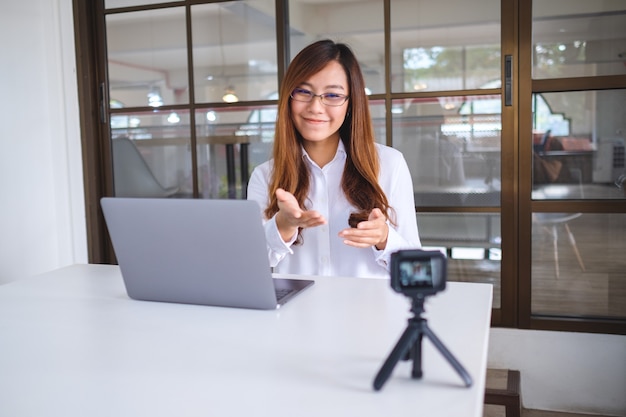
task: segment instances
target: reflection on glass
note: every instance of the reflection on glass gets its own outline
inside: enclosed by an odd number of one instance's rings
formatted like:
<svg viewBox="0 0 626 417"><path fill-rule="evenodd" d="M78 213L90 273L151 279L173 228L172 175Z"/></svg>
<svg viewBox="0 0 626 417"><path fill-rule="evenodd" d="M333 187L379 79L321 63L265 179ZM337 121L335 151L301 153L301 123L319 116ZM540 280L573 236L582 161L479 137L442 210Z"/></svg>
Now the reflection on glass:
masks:
<svg viewBox="0 0 626 417"><path fill-rule="evenodd" d="M571 92L535 94L532 99L535 104L532 145L533 149L533 199L621 199L626 198L625 142L623 129L624 111L626 107L626 90L592 90Z"/></svg>
<svg viewBox="0 0 626 417"><path fill-rule="evenodd" d="M196 125L199 187L201 198L245 198L249 176L255 167L268 160L271 156L277 110L275 105L270 106L257 106L234 109L227 108L198 110L196 114Z"/></svg>
<svg viewBox="0 0 626 417"><path fill-rule="evenodd" d="M494 308L500 308L501 234L499 213L418 213L417 218L420 238L424 247L442 250L448 253L448 280L452 281L473 282L482 282L494 285Z"/></svg>
<svg viewBox="0 0 626 417"><path fill-rule="evenodd" d="M626 318L626 238L626 214L533 213L532 244L532 313L536 315L567 317L609 317Z"/></svg>
<svg viewBox="0 0 626 417"><path fill-rule="evenodd" d="M626 7L624 2L584 2L574 3L569 0L552 0L548 2L533 1L533 78L538 79L626 74L626 50L624 46L626 37Z"/></svg>
<svg viewBox="0 0 626 417"><path fill-rule="evenodd" d="M384 5L383 1L359 0L322 1L324 2L289 1L290 47L288 61L307 45L320 39L327 38L339 42L348 44L354 52L361 66L366 85L372 94L385 93L384 42Z"/></svg>
<svg viewBox="0 0 626 417"><path fill-rule="evenodd" d="M156 112L147 112L117 113L111 116L111 140L115 195L119 197L192 197L193 187L191 173L191 155L189 151L189 117L187 112Z"/></svg>
<svg viewBox="0 0 626 417"><path fill-rule="evenodd" d="M195 98L197 102L229 102L259 100L264 100L277 91L277 72L275 8L273 0L245 0L191 6L192 24Z"/></svg>
<svg viewBox="0 0 626 417"><path fill-rule="evenodd" d="M386 144L386 131L385 114L386 108L384 100L373 100L369 99L369 106L370 112L373 122L374 133L376 142L382 144Z"/></svg>
<svg viewBox="0 0 626 417"><path fill-rule="evenodd" d="M446 3L446 8L455 13L441 13L440 6L436 3L422 2L391 2L391 29L392 87L394 92L436 91L490 88L488 82L492 80L499 80L501 76L500 19L500 1L494 0L471 2L458 0Z"/></svg>
<svg viewBox="0 0 626 417"><path fill-rule="evenodd" d="M394 101L393 105L402 110L393 112L394 147L402 151L409 165L414 182L416 206L500 206L500 151L501 131L500 96L481 96L445 97L429 99L411 99Z"/></svg>
<svg viewBox="0 0 626 417"><path fill-rule="evenodd" d="M108 54L108 74L110 85L109 97L121 103L126 107L142 107L149 106L157 108L163 105L188 104L188 89L185 14L184 7L171 8L106 15L106 26Z"/></svg>
<svg viewBox="0 0 626 417"><path fill-rule="evenodd" d="M489 44L464 47L455 47L408 48L403 51L403 73L404 85L400 91L406 92L419 91L429 91L458 90L480 88L496 88L489 85L489 81L500 77L500 44Z"/></svg>

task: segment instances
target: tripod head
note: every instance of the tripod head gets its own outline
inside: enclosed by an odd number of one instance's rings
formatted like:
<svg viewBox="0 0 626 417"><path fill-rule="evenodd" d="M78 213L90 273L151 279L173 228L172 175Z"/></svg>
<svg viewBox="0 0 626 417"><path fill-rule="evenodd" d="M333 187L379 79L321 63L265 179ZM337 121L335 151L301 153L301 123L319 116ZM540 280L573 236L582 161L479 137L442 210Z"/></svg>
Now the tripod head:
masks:
<svg viewBox="0 0 626 417"><path fill-rule="evenodd" d="M426 296L421 294L412 297L412 303L411 310L410 310L414 315L415 318L420 317L425 311L425 309L424 304L426 300Z"/></svg>

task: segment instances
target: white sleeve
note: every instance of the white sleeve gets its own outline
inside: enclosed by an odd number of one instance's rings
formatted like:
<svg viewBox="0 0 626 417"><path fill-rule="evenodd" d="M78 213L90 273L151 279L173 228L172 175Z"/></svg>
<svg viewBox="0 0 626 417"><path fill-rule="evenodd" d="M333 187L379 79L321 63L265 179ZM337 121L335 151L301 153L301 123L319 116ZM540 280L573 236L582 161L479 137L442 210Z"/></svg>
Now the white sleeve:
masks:
<svg viewBox="0 0 626 417"><path fill-rule="evenodd" d="M277 266L282 259L287 255L293 253L291 246L297 238L297 233L290 242L283 241L276 224L275 216L270 219L263 219L263 226L265 232L269 262L271 267ZM253 169L248 185L247 194L247 199L255 201L259 204L263 211L269 205L268 186L271 167L269 161Z"/></svg>

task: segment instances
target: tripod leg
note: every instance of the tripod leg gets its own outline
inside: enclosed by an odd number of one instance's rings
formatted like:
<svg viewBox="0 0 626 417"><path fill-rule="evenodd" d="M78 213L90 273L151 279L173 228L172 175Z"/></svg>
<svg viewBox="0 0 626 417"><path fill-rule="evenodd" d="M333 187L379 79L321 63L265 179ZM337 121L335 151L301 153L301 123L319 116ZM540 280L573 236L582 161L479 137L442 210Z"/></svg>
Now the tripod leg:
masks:
<svg viewBox="0 0 626 417"><path fill-rule="evenodd" d="M460 363L437 337L428 326L426 323L423 323L421 331L432 341L435 346L442 354L448 361L463 380L466 387L472 386L472 379L468 372L464 368Z"/></svg>
<svg viewBox="0 0 626 417"><path fill-rule="evenodd" d="M409 352L417 334L417 329L415 326L409 325L405 330L399 340L379 371L374 380L373 386L376 391L380 390L391 374L397 362Z"/></svg>
<svg viewBox="0 0 626 417"><path fill-rule="evenodd" d="M422 345L423 333L419 330L416 340L413 344L412 349L412 357L413 361L412 376L413 378L418 379L422 378L423 373L422 370Z"/></svg>

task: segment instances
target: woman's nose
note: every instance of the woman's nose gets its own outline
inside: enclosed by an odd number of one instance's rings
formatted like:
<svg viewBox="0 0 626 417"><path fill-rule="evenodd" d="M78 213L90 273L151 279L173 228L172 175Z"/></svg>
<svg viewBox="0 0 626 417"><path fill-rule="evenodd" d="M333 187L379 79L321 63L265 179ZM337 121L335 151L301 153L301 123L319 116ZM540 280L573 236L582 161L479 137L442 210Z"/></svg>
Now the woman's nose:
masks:
<svg viewBox="0 0 626 417"><path fill-rule="evenodd" d="M315 110L324 110L325 106L322 102L322 97L320 96L314 96L310 102L308 104L309 108Z"/></svg>

